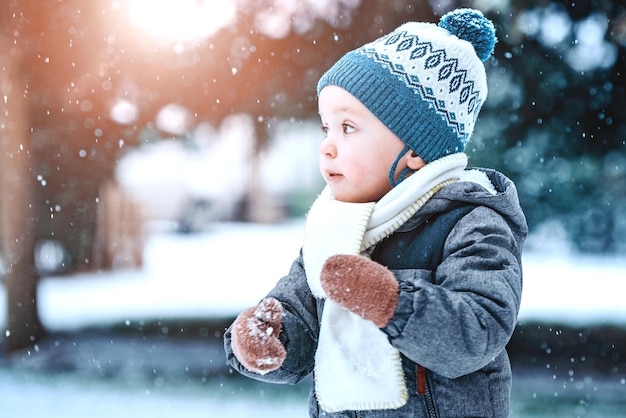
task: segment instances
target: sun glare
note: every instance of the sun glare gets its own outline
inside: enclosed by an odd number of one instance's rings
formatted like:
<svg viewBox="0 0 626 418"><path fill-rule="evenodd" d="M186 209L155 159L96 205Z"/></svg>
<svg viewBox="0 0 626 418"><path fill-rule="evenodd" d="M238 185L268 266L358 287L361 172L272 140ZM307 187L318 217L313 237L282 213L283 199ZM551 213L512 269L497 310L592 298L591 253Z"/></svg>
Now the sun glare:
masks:
<svg viewBox="0 0 626 418"><path fill-rule="evenodd" d="M234 23L236 14L236 5L234 0L223 0L219 1L209 0L128 0L130 17L133 23L139 28L149 32L158 37L167 37L177 41L182 41L205 38L212 35L222 28Z"/></svg>

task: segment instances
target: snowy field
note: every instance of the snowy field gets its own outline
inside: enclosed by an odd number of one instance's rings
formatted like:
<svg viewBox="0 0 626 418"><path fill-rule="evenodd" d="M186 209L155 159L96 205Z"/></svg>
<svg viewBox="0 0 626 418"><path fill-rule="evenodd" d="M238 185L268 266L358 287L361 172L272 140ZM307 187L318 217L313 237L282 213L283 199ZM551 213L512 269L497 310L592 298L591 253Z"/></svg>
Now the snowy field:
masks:
<svg viewBox="0 0 626 418"><path fill-rule="evenodd" d="M301 391L286 395L282 392L280 397L268 395L262 391L249 391L243 393L236 388L230 388L220 384L200 386L154 388L144 385L126 385L115 382L77 380L73 377L53 376L26 376L12 372L7 373L3 371L0 375L0 417L5 418L141 418L241 418L245 417L266 418L282 417L289 418L306 418L308 415L305 391Z"/></svg>
<svg viewBox="0 0 626 418"><path fill-rule="evenodd" d="M281 276L286 274L300 247L303 223L299 220L279 225L217 224L204 233L186 235L161 232L152 234L146 243L144 268L138 271L125 271L46 278L41 281L39 290L40 316L46 328L56 332L72 332L81 328L126 323L155 318L227 318L258 302ZM244 387L235 379L209 381L204 384L158 384L158 378L148 384L122 378L97 379L81 377L80 371L71 373L43 373L31 368L0 368L0 418L61 417L224 417L307 417L307 385L286 388L252 383ZM544 236L530 239L524 262L524 291L520 320L581 325L626 324L626 306L623 302L623 282L626 277L626 259L622 257L597 257L576 255L563 245L546 244ZM570 390L564 390L566 385L547 374L545 378L519 377L513 400L513 417L622 416L619 408L626 408L621 398L626 386L624 379L613 381L591 378L571 379ZM0 326L6 323L6 296L4 288L0 286ZM587 405L588 393L605 394L610 400ZM527 409L541 396L550 398L550 407ZM169 362L166 355L158 361Z"/></svg>

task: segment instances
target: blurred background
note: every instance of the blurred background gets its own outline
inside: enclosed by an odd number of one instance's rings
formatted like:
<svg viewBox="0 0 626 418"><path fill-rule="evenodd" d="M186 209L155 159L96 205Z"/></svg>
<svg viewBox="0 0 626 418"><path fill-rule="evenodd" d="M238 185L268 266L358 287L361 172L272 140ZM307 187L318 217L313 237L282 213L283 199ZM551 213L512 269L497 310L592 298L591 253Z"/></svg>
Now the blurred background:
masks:
<svg viewBox="0 0 626 418"><path fill-rule="evenodd" d="M620 416L626 405L625 315L619 296L626 266L626 5L617 1L423 0L153 0L3 0L0 10L0 309L0 406L12 416L50 416L59 396L78 413L98 403L103 414L122 416L121 407L169 417L165 411L241 417L267 400L267 416L306 416L306 387L283 388L239 381L226 366L221 349L221 333L237 312L260 299L298 254L303 216L323 185L317 169L317 148L321 139L315 89L318 79L340 56L410 20L437 22L441 15L457 7L477 7L494 22L499 40L493 57L486 62L490 93L467 151L471 165L496 168L515 180L531 231L527 247L526 307L509 348L520 383L515 392L515 416ZM38 399L39 410L26 400Z"/></svg>

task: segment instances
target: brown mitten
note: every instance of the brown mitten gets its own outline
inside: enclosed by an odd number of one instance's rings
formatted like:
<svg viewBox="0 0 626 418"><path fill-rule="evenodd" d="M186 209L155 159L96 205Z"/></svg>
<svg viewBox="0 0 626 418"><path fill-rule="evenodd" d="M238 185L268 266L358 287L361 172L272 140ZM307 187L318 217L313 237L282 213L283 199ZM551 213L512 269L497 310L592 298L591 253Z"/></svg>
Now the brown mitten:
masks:
<svg viewBox="0 0 626 418"><path fill-rule="evenodd" d="M234 354L247 369L260 374L264 374L270 371L278 369L282 364L286 356L286 351L278 338L281 331L281 318L283 314L282 304L274 298L266 298L259 305L246 310L239 315L233 324L232 331L232 349Z"/></svg>
<svg viewBox="0 0 626 418"><path fill-rule="evenodd" d="M343 306L358 315L373 322L379 328L385 327L393 316L398 302L399 294L399 284L392 272L382 265L362 256L352 255L334 255L327 259L322 269L320 278L322 287L330 299Z"/></svg>

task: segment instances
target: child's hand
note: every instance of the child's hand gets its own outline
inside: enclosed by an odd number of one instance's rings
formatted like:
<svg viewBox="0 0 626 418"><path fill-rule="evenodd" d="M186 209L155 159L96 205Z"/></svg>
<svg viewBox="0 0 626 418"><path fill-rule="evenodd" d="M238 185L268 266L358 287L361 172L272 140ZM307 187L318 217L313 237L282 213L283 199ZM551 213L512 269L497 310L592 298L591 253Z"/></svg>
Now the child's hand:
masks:
<svg viewBox="0 0 626 418"><path fill-rule="evenodd" d="M320 278L322 287L330 299L343 306L358 315L373 322L379 328L385 327L393 316L398 302L399 292L399 284L392 273L382 265L362 256L350 255L336 255L328 258L323 266Z"/></svg>
<svg viewBox="0 0 626 418"><path fill-rule="evenodd" d="M278 369L282 364L286 356L286 351L278 338L281 331L281 318L283 314L282 304L274 298L266 298L258 306L247 309L238 316L233 325L232 332L232 349L234 354L246 368L256 373L263 374Z"/></svg>

